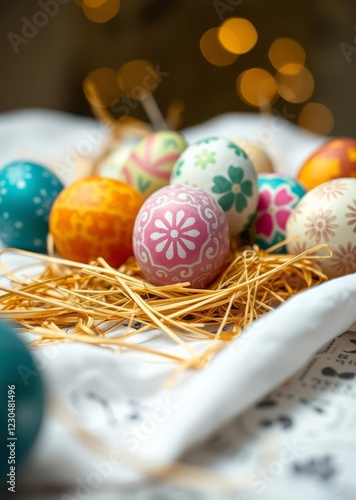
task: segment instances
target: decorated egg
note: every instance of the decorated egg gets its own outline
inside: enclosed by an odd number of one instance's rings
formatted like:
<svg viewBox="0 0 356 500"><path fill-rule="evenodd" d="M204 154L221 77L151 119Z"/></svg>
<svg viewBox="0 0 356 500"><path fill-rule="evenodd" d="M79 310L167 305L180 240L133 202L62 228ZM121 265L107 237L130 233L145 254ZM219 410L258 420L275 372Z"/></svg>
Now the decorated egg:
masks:
<svg viewBox="0 0 356 500"><path fill-rule="evenodd" d="M256 142L243 139L234 139L234 143L239 147L245 151L245 152L251 160L257 174L266 173L273 173L274 171L273 165L272 161L264 149Z"/></svg>
<svg viewBox="0 0 356 500"><path fill-rule="evenodd" d="M150 196L141 207L135 223L133 241L135 257L148 281L154 284L163 285L189 281L192 287L199 288L203 287L213 280L222 269L229 252L229 232L226 218L221 208L209 194L199 189L192 189L179 185L172 185L162 188Z"/></svg>
<svg viewBox="0 0 356 500"><path fill-rule="evenodd" d="M119 267L129 256L133 255L132 242L132 235L135 218L143 201L141 195L131 187L119 181L96 176L92 176L76 181L63 190L54 202L50 216L50 230L53 236L56 247L61 256L67 259L86 263L95 258L102 257L113 267Z"/></svg>
<svg viewBox="0 0 356 500"><path fill-rule="evenodd" d="M356 177L356 140L348 138L338 138L328 142L317 149L305 162L298 173L297 177L303 184L309 190L327 181L344 177Z"/></svg>
<svg viewBox="0 0 356 500"><path fill-rule="evenodd" d="M253 239L262 249L266 249L286 239L286 223L294 208L299 202L306 192L303 186L297 181L289 176L283 176L275 174L261 174L258 179L259 197L258 201L256 218L252 226L251 232ZM277 252L282 253L285 248L280 248Z"/></svg>
<svg viewBox="0 0 356 500"><path fill-rule="evenodd" d="M155 191L168 184L173 166L181 154L187 147L186 141L179 133L172 131L161 131L150 134L140 141L137 146L133 149L126 162L122 167L116 178L132 186L146 198Z"/></svg>
<svg viewBox="0 0 356 500"><path fill-rule="evenodd" d="M48 229L48 220L51 207L59 192L63 189L63 185L56 175L43 166L26 160L19 160L6 165L0 172L0 239L8 246L38 252L45 252Z"/></svg>
<svg viewBox="0 0 356 500"><path fill-rule="evenodd" d="M1 320L0 325L1 332L0 339L0 399L5 406L0 413L0 433L1 437L0 458L0 484L4 485L8 482L7 487L10 492L15 492L18 468L25 459L39 432L43 417L45 406L45 391L41 373L24 342L16 333L19 325L13 325ZM4 499L8 495L1 495Z"/></svg>
<svg viewBox="0 0 356 500"><path fill-rule="evenodd" d="M170 184L180 184L190 188L199 188L212 195L223 210L227 218L231 237L239 234L249 226L254 216L258 198L257 185L257 176L252 163L246 153L235 144L227 139L219 137L212 137L195 142L186 149L173 168Z"/></svg>
<svg viewBox="0 0 356 500"><path fill-rule="evenodd" d="M288 251L293 254L299 253L319 244L325 243L329 245L333 254L331 258L325 259L318 259L319 264L325 274L330 278L336 277L351 273L356 272L356 179L350 178L341 178L324 183L309 191L295 209L287 223L287 237L298 236L298 238L287 245ZM321 252L325 255L325 251Z"/></svg>
<svg viewBox="0 0 356 500"><path fill-rule="evenodd" d="M137 141L130 140L119 145L105 158L99 162L98 167L98 174L103 177L112 178L118 180L126 180L121 178L122 171L128 159L130 154L137 143Z"/></svg>

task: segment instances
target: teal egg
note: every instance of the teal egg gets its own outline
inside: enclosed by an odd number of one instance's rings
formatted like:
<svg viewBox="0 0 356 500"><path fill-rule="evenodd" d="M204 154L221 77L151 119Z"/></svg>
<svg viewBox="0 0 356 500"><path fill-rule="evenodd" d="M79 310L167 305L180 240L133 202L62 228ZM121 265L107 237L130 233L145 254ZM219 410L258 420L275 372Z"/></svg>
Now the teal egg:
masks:
<svg viewBox="0 0 356 500"><path fill-rule="evenodd" d="M277 174L262 174L258 176L258 188L259 194L256 215L251 230L251 236L254 242L259 245L261 249L267 249L276 244L286 239L286 223L294 208L306 193L305 189L300 182L290 176L285 176ZM278 249L278 253L285 253L285 247Z"/></svg>
<svg viewBox="0 0 356 500"><path fill-rule="evenodd" d="M64 186L57 176L42 165L25 160L12 162L0 170L0 238L6 246L37 252L46 252L46 240L48 232L48 220L51 207L55 199Z"/></svg>
<svg viewBox="0 0 356 500"><path fill-rule="evenodd" d="M0 482L7 482L12 472L11 466L15 466L15 473L18 474L18 467L27 455L40 429L44 408L44 388L40 374L30 354L23 341L15 334L14 329L7 323L1 320L0 325L0 400L1 404L0 419ZM15 464L11 461L15 459Z"/></svg>

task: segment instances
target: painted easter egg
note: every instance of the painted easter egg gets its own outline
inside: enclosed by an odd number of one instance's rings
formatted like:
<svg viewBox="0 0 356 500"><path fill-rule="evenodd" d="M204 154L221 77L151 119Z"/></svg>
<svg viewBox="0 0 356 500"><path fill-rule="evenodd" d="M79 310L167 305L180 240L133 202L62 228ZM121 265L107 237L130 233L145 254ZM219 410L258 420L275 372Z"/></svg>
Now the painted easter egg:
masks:
<svg viewBox="0 0 356 500"><path fill-rule="evenodd" d="M6 165L0 172L0 238L6 246L19 248L37 252L46 252L46 242L48 231L48 220L51 207L55 199L62 189L63 185L56 175L42 165L24 160L19 160Z"/></svg>
<svg viewBox="0 0 356 500"><path fill-rule="evenodd" d="M286 223L292 212L306 192L305 188L300 183L290 176L283 176L275 174L261 174L258 179L259 197L258 201L256 218L252 226L251 234L253 239L262 249L266 249L286 239ZM285 249L282 247L277 252L282 253Z"/></svg>
<svg viewBox="0 0 356 500"><path fill-rule="evenodd" d="M142 196L130 186L116 180L93 176L75 182L63 190L54 202L50 216L50 230L53 236L56 247L61 256L67 259L86 263L99 257L103 257L112 267L119 267L129 256L133 255L132 242L132 235L135 218L143 201Z"/></svg>
<svg viewBox="0 0 356 500"><path fill-rule="evenodd" d="M299 253L324 242L329 245L333 254L330 259L318 259L319 264L325 274L330 278L336 277L351 273L356 272L356 179L350 178L341 178L324 183L308 192L294 210L287 223L287 237L298 236L297 240L290 242L287 246L289 252L293 254ZM325 255L325 251L321 252Z"/></svg>
<svg viewBox="0 0 356 500"><path fill-rule="evenodd" d="M186 141L179 133L172 131L160 131L155 133L150 134L140 141L137 146L133 149L126 162L122 167L118 175L118 179L132 186L146 198L155 191L168 184L173 166L181 154L187 147Z"/></svg>
<svg viewBox="0 0 356 500"><path fill-rule="evenodd" d="M142 206L135 222L133 242L135 256L147 280L154 284L163 285L189 281L192 287L197 288L203 287L213 280L222 269L229 252L229 232L226 218L221 208L209 194L199 189L192 189L179 185L171 185L161 189L149 197Z"/></svg>
<svg viewBox="0 0 356 500"><path fill-rule="evenodd" d="M118 180L126 180L122 178L122 171L133 149L137 144L137 140L128 140L125 142L121 143L106 157L98 163L98 167L97 171L98 175Z"/></svg>
<svg viewBox="0 0 356 500"><path fill-rule="evenodd" d="M349 138L338 138L327 142L316 150L305 162L298 173L297 177L303 184L309 190L327 181L344 177L356 177L356 140Z"/></svg>
<svg viewBox="0 0 356 500"><path fill-rule="evenodd" d="M243 139L234 139L234 143L239 147L245 151L245 152L251 160L257 174L266 173L273 173L275 170L272 161L265 150L256 142Z"/></svg>
<svg viewBox="0 0 356 500"><path fill-rule="evenodd" d="M190 188L200 188L212 195L223 210L227 218L231 237L239 234L249 226L254 216L258 198L257 183L257 176L252 163L246 153L235 144L227 139L219 137L212 137L195 142L186 149L173 168L170 184L180 184Z"/></svg>
<svg viewBox="0 0 356 500"><path fill-rule="evenodd" d="M43 416L45 399L44 394L44 389L41 375L30 353L25 344L15 332L16 325L12 325L2 320L0 324L0 367L0 400L3 404L3 409L0 413L0 483L5 484L8 480L7 489L13 486L11 482L15 482L15 488L9 492L16 491L18 468L26 457L39 432Z"/></svg>

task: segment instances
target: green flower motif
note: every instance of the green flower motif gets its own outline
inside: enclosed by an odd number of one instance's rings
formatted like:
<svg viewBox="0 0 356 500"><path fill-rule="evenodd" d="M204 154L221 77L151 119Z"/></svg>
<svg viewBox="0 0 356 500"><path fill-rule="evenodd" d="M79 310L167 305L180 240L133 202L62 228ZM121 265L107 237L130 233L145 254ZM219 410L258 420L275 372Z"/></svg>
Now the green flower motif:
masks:
<svg viewBox="0 0 356 500"><path fill-rule="evenodd" d="M253 192L253 185L251 180L243 180L244 176L244 170L240 167L235 167L231 165L228 169L229 180L222 176L217 176L213 178L214 184L211 191L216 194L224 194L218 200L219 204L225 212L229 210L234 206L237 212L242 212L247 206L247 198L252 196Z"/></svg>
<svg viewBox="0 0 356 500"><path fill-rule="evenodd" d="M198 145L203 144L207 144L213 141L216 141L220 138L216 137L209 137L211 138L207 138L196 141L196 143L194 144Z"/></svg>
<svg viewBox="0 0 356 500"><path fill-rule="evenodd" d="M236 145L232 143L228 146L228 147L234 150L235 153L238 157L242 156L243 158L247 160L248 158L247 154L240 148Z"/></svg>
<svg viewBox="0 0 356 500"><path fill-rule="evenodd" d="M181 160L179 160L177 164L176 164L172 173L173 174L172 177L179 177L181 174L181 170L185 162L182 158Z"/></svg>
<svg viewBox="0 0 356 500"><path fill-rule="evenodd" d="M202 167L200 168L205 169L208 165L209 164L215 164L216 162L215 158L216 154L215 152L206 150L202 150L197 156L196 154L194 158L195 160L194 165L197 166Z"/></svg>
<svg viewBox="0 0 356 500"><path fill-rule="evenodd" d="M178 146L178 145L177 141L173 138L169 138L165 140L163 144L163 148L166 149L170 147L177 148Z"/></svg>
<svg viewBox="0 0 356 500"><path fill-rule="evenodd" d="M138 188L141 193L144 193L150 186L152 181L146 180L141 176L139 176L138 181Z"/></svg>

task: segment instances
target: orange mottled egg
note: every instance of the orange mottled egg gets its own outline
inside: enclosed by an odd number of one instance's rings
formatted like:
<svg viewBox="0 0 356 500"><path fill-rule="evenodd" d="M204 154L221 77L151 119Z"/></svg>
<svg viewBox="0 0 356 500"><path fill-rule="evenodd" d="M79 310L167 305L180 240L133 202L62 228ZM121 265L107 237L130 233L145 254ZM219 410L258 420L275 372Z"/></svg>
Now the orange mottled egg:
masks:
<svg viewBox="0 0 356 500"><path fill-rule="evenodd" d="M301 168L297 176L298 180L309 190L323 183L337 178L356 177L356 140L349 138L337 138L326 143L317 149L306 161Z"/></svg>
<svg viewBox="0 0 356 500"><path fill-rule="evenodd" d="M65 188L55 200L50 215L49 223L56 247L61 256L74 261L87 262L100 256L104 258L112 267L119 267L129 256L133 255L132 240L133 228L136 216L143 202L141 195L130 186L120 181L96 176L92 176L77 181Z"/></svg>

